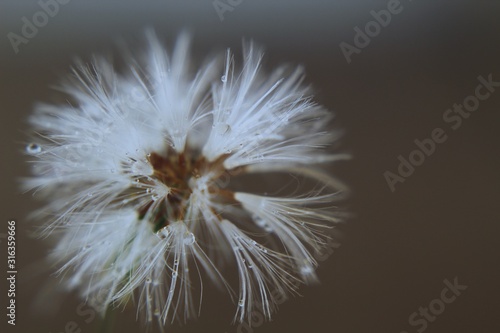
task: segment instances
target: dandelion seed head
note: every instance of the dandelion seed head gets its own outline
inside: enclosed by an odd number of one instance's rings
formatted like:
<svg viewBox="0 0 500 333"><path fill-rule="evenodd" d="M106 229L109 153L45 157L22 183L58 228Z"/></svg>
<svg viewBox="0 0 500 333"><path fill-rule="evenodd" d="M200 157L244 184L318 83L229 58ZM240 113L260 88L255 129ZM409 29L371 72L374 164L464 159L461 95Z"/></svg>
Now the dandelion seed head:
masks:
<svg viewBox="0 0 500 333"><path fill-rule="evenodd" d="M44 209L54 216L44 227L42 235L58 240L49 258L60 265L57 274L61 276L67 289L77 291L103 314L107 308L134 299L139 312L150 322L155 320L161 325L176 318L186 320L197 316L200 299L193 290L201 290L201 278L227 290L236 304L235 321L249 320L254 307L259 305L268 320L279 301L297 290L297 284L316 282L314 253L320 253L328 237L325 230L341 220L329 204L337 199L339 193L338 182L318 168L318 164L341 158L324 149L339 137L327 127L331 119L331 113L313 102L309 87L303 84L303 68L288 71L281 67L268 73L261 68L262 51L252 43L244 43L243 62L239 67L230 51L195 70L189 55L189 37L182 35L171 53L166 51L152 31L146 33L147 53L126 57L128 71L120 73L104 58L95 57L91 64L76 63L70 77L60 88L76 102L63 105L39 104L30 120L40 142L26 145L26 153L33 158L33 176L23 184L28 189L36 189L36 194L48 202ZM276 172L303 177L320 184L318 189L287 196L263 195L232 188L231 181L242 175L259 176ZM230 271L235 272L240 283L232 287L224 276Z"/></svg>

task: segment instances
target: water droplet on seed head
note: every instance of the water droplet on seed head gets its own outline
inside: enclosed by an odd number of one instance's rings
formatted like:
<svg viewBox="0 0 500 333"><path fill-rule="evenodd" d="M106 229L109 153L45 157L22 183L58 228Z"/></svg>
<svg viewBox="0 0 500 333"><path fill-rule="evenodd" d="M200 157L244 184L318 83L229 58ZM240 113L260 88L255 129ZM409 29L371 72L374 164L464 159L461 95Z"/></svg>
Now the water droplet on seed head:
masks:
<svg viewBox="0 0 500 333"><path fill-rule="evenodd" d="M26 152L29 154L37 154L41 152L42 150L41 146L35 143L31 143L26 146Z"/></svg>
<svg viewBox="0 0 500 333"><path fill-rule="evenodd" d="M184 244L186 245L190 245L194 244L196 239L195 238L194 234L190 232L189 233L185 235L184 240Z"/></svg>

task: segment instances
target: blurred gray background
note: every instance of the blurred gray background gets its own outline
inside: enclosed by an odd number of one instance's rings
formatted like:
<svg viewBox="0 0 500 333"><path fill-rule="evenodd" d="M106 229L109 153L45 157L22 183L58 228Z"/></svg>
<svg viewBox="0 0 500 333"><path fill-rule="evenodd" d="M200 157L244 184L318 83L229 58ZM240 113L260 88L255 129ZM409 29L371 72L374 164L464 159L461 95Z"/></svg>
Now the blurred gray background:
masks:
<svg viewBox="0 0 500 333"><path fill-rule="evenodd" d="M354 160L339 164L333 172L351 186L354 195L344 204L357 215L348 223L342 245L319 267L320 285L301 289L302 296L281 305L272 322L249 328L229 325L235 310L214 290L207 293L199 320L169 328L176 332L259 332L340 332L344 333L375 332L499 332L500 289L499 248L500 228L499 125L500 87L494 92L455 130L442 120L445 111L474 93L480 75L500 82L500 1L458 1L402 0L389 24L374 33L368 45L352 55L349 64L339 47L342 42L354 45L355 27L362 29L374 18L370 11L387 10L388 1L222 1L227 11L218 14L213 1L69 1L30 39L15 52L7 36L10 32L21 34L23 16L31 20L41 8L37 1L0 1L0 133L2 180L0 234L6 234L8 219L16 219L18 227L17 256L18 266L17 327L7 326L4 312L0 315L2 332L63 332L70 321L77 325L68 332L99 333L100 321L76 313L81 300L71 295L64 299L60 310L53 316L32 311L29 306L44 284L43 277L31 276L32 265L44 256L46 250L42 243L26 236L32 228L25 215L36 206L30 194L20 194L18 179L29 172L21 153L26 141L26 119L36 101L52 101L54 93L50 88L69 67L73 58L111 50L118 37L132 41L139 40L144 27L154 27L168 46L185 27L193 31L195 55L201 59L207 54L227 48L239 49L242 38L253 39L267 48L265 67L270 69L283 62L304 64L308 80L317 90L316 100L336 112L338 126L346 131L341 148L353 154ZM404 183L397 183L392 193L383 175L386 171L397 172L399 154L406 157L416 148L414 140L429 138L434 128L442 128L448 137ZM411 326L408 320L412 314L441 296L444 278L452 282L455 277L468 288L431 321ZM141 332L145 329L135 321L135 311L131 309L117 315L116 332ZM6 247L4 239L0 239L0 268L6 272ZM2 277L1 308L7 306L5 283ZM48 305L54 301L52 295L44 300Z"/></svg>

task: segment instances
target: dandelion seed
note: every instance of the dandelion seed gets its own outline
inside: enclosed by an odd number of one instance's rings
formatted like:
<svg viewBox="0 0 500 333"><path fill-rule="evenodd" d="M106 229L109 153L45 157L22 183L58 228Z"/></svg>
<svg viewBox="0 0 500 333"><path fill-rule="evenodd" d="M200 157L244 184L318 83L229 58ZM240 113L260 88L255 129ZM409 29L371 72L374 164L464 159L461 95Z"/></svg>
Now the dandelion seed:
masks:
<svg viewBox="0 0 500 333"><path fill-rule="evenodd" d="M129 71L119 74L106 59L97 57L91 65L77 64L71 77L60 87L75 101L74 105L38 105L30 121L42 144L28 144L26 154L33 155L34 175L23 184L47 201L47 209L57 216L44 227L46 235L58 239L49 259L61 265L59 269L67 288L76 290L103 314L109 306L133 299L147 322L156 319L161 326L177 317L186 320L198 315L194 290L202 291L201 276L230 292L237 288L235 321L249 320L257 305L268 320L279 300L296 291L298 284L316 281L314 253L320 253L327 243L325 230L341 219L329 206L339 195L338 183L316 167L319 163L338 160L343 156L327 152L324 147L333 143L338 135L328 130L331 113L313 102L309 88L302 84L303 73L301 68L287 72L281 68L267 74L261 68L262 52L251 43L244 44L242 63L237 63L229 51L221 58L217 57L195 71L189 59L189 39L183 35L179 39L173 53L167 53L152 32L147 32L147 53L127 58ZM259 195L243 189L233 190L229 180L242 175L257 177L271 172L304 177L320 184L319 189L292 196ZM230 287L222 273L235 269L239 278L239 288Z"/></svg>

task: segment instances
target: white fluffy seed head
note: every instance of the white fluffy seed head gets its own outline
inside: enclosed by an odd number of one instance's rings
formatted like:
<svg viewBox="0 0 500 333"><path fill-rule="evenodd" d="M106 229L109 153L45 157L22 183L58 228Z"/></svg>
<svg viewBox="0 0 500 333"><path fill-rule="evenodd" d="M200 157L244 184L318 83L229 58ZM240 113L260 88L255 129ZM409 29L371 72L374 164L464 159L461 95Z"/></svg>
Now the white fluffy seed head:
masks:
<svg viewBox="0 0 500 333"><path fill-rule="evenodd" d="M237 321L247 320L256 306L269 319L279 300L296 291L299 284L317 281L315 253L320 253L327 243L329 228L341 219L329 206L338 196L337 181L315 167L319 163L340 159L345 155L333 155L324 149L338 136L327 127L332 114L312 101L309 88L302 84L303 69L291 70L281 67L268 74L261 69L262 51L250 43L244 44L243 63L238 67L230 51L195 71L189 57L189 37L182 35L172 53L167 53L152 32L148 32L146 56L127 57L128 71L120 74L103 58L96 57L90 65L78 64L62 89L74 102L62 105L39 104L30 120L38 138L25 148L32 161L34 176L24 181L24 186L47 200L45 211L56 217L46 222L42 234L58 240L50 258L60 264L59 271L68 290L75 289L103 314L109 306L124 303L133 296L147 322L158 321L161 325L176 318L185 320L198 314L195 290L202 276L227 289L232 296L233 290L221 273L234 268L240 280L235 297ZM285 197L261 195L242 190L232 191L230 180L244 174L261 176L267 172L291 174L308 178L321 184L320 190Z"/></svg>

